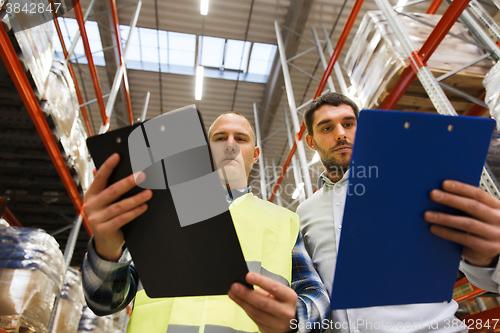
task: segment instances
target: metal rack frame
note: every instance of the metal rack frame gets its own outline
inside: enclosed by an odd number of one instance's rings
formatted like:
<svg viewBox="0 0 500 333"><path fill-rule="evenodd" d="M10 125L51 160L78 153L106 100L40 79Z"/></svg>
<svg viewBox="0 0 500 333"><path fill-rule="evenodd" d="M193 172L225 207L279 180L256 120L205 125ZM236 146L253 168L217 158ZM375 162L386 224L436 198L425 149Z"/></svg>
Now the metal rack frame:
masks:
<svg viewBox="0 0 500 333"><path fill-rule="evenodd" d="M291 162L296 150L299 148L299 159L306 190L307 197L311 196L313 192L306 160L303 150L303 145L302 138L306 128L303 122L299 127L294 97L288 70L288 61L284 53L284 48L282 42L280 47L280 39L281 33L279 28L279 24L275 21L275 28L277 33L278 43L278 51L280 55L285 84L291 115L295 130L297 133L292 147L284 164L280 175L277 180L269 199L272 202ZM315 99L321 95L330 75L346 41L362 5L364 0L356 0L348 19L341 34L320 82L313 99Z"/></svg>
<svg viewBox="0 0 500 333"><path fill-rule="evenodd" d="M478 40L492 50L491 54L496 60L500 59L500 49L473 19L466 8L470 7L472 12L499 41L500 39L500 29L487 13L476 0L453 0L444 14L420 50L416 50L407 34L397 19L394 9L387 0L374 0L385 15L390 25L403 46L411 66L404 71L395 87L382 105L382 109L392 109L417 76L439 113L456 116L457 114L444 92L438 80L432 74L426 65L427 61L456 21L460 17ZM343 32L329 62L314 98L320 95L331 72L332 67L341 51L350 29L349 24L351 18L357 16L356 3L347 22ZM481 177L481 188L497 198L500 198L498 186L486 164ZM471 286L470 290L454 299L458 302L484 294L485 291L472 285L465 278L455 283L455 288L468 284ZM305 127L303 123L294 144L284 165L283 171L274 188L270 198L272 201L297 146L297 142L301 140ZM462 318L461 320L498 318L500 311L500 306ZM433 0L426 13L435 14L443 0ZM469 113L481 114L484 105L475 101L479 105L472 108ZM290 105L295 106L292 93L290 98L291 84L286 86ZM288 73L287 62L283 54L282 59L283 71ZM278 44L280 39L280 33L277 28ZM280 56L285 48L279 47ZM313 29L314 38L318 41L317 35ZM319 57L324 66L325 61ZM298 116L292 112L292 116Z"/></svg>
<svg viewBox="0 0 500 333"><path fill-rule="evenodd" d="M17 89L30 116L76 210L76 217L66 244L64 255L64 272L68 269L71 260L82 223L88 235L93 236L87 219L83 211L83 201L72 178L43 113L36 97L4 27L0 23L0 57L4 63ZM100 134L105 133L109 128L109 119L113 111L116 95L122 82L125 93L130 125L134 122L126 72L125 58L131 35L135 28L142 4L142 0L138 0L137 6L130 27L130 31L125 49L122 49L117 10L115 0L110 0L114 31L116 39L120 62L115 78L112 90L105 108L98 76L89 44L85 27L85 22L93 7L94 0L90 4L84 18L80 4L77 0L73 0L75 14L79 27L79 31L75 37L69 52L66 48L59 24L55 16L53 21L68 65L68 69L73 80L85 125L90 136L94 135L85 106L93 101L85 103L82 97L73 67L69 60L76 45L78 38L82 38L87 61L102 119ZM0 206L3 210L2 214L11 225L22 226L4 204L4 199L0 198ZM59 298L58 296L55 301L48 327L49 332L54 322L54 316L57 309ZM141 119L145 120L149 98L147 94ZM53 6L53 1L49 0Z"/></svg>
<svg viewBox="0 0 500 333"><path fill-rule="evenodd" d="M440 83L434 77L426 65L427 61L456 21L461 16L470 30L474 30L479 39L485 43L487 48L492 50L493 55L500 54L500 49L485 33L471 17L466 8L471 0L456 0L452 2L420 50L416 50L408 36L398 21L394 10L387 0L375 0L379 8L383 11L401 43L409 59L411 66L404 71L395 87L386 99L380 108L385 109L393 108L417 76L440 114L458 115L444 93ZM341 36L333 53L327 68L320 84L314 98L320 95L331 72L332 61L335 62L341 52L349 31L345 35L346 30L351 19L355 19L360 9L356 10L357 2L354 6ZM481 188L499 199L500 195L496 181L491 175L486 164L481 179ZM269 201L273 200L286 169L291 161L291 156L295 153L297 142L301 142L305 127L303 123L297 134L297 139L288 156L283 168L282 173L271 194ZM487 14L476 1L472 0L474 11L483 23L487 24L492 21ZM426 12L430 14L436 13L443 0L434 0ZM471 109L470 113L481 113L481 109L484 105ZM291 90L291 83L287 85L286 78L287 96ZM282 60L283 71L288 73L288 69L283 66L287 62ZM496 25L489 27L489 30L497 31ZM280 56L283 48L279 48ZM305 162L300 159L302 166ZM291 105L295 106L293 100ZM291 99L289 95L289 105Z"/></svg>

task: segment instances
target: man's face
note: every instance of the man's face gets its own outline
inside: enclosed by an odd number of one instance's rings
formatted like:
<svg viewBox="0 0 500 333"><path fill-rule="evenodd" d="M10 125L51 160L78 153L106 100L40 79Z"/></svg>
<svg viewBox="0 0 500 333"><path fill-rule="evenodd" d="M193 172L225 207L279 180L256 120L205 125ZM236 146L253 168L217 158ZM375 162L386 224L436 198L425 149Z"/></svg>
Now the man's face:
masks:
<svg viewBox="0 0 500 333"><path fill-rule="evenodd" d="M335 177L335 172L341 176L349 167L351 159L356 130L357 121L354 112L350 106L343 104L338 106L324 105L315 111L313 115L313 135L306 134L306 141L310 148L317 151L321 159L324 166L331 175Z"/></svg>
<svg viewBox="0 0 500 333"><path fill-rule="evenodd" d="M213 125L209 138L215 163L218 169L223 168L228 181L234 181L238 180L246 182L253 165L258 160L259 148L254 146L253 132L251 126L245 118L236 114L226 114L218 119Z"/></svg>

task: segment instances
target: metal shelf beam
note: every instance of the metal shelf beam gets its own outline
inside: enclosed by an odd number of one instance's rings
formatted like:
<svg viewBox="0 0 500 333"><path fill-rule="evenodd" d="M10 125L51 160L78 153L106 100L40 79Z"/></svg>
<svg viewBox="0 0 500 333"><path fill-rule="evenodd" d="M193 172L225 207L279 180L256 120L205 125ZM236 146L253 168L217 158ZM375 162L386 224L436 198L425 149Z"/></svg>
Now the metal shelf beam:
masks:
<svg viewBox="0 0 500 333"><path fill-rule="evenodd" d="M94 62L87 35L85 26L85 22L82 11L80 3L78 0L71 0L73 1L75 17L78 23L83 44L85 53L87 57L88 64L90 75L91 76L95 94L96 96L102 119L103 126L108 125L110 119L106 115L104 102L100 86L99 78L97 72Z"/></svg>
<svg viewBox="0 0 500 333"><path fill-rule="evenodd" d="M111 11L112 15L114 32L115 34L118 51L119 57L119 66L125 66L125 56L123 53L122 42L120 32L118 16L116 4L115 0L110 0ZM129 90L128 79L126 69L124 69L123 78L122 77L124 91L129 119L130 125L133 125L134 121Z"/></svg>
<svg viewBox="0 0 500 333"><path fill-rule="evenodd" d="M446 96L438 86L437 84L431 83L433 77L426 65L427 61L444 38L466 7L470 0L457 0L453 1L418 52L416 50L413 44L397 19L394 11L390 5L386 0L375 0L378 6L385 15L390 25L401 42L404 50L410 62L411 66L407 67L399 79L395 87L384 101L380 108L383 109L393 109L397 103L417 76L417 73L422 72L424 89L426 84L432 92L429 96L435 105L438 112L446 114L453 113L454 109L451 105L446 97L443 99L447 100L443 102L441 97ZM433 99L432 94L435 92L441 96Z"/></svg>

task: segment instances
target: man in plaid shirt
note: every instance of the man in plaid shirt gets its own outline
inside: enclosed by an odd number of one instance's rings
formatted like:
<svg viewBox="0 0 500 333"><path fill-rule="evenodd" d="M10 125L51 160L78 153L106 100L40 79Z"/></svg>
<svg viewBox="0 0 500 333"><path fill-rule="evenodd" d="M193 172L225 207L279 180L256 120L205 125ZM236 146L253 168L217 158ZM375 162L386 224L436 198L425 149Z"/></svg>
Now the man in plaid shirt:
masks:
<svg viewBox="0 0 500 333"><path fill-rule="evenodd" d="M83 280L87 304L97 315L104 315L116 312L126 307L134 297L140 286L139 278L126 252L122 250L124 241L120 227L143 213L147 208L145 203L152 195L151 190L146 190L120 204L113 202L136 185L133 175L106 188L108 176L120 160L116 154L110 157L96 173L94 181L85 196L85 204L84 209L94 234L89 244L83 267ZM241 307L256 324L261 332L287 332L298 329L302 332L311 331L322 332L322 324L329 319L329 299L326 289L318 275L306 250L299 231L292 253L292 275L291 288L259 274L251 273L247 274L247 283L259 286L260 290L251 290L235 282L227 295ZM225 113L215 120L209 131L209 141L214 142L221 142L238 145L245 165L246 177L244 183L234 184L227 197L228 204L251 191L246 182L253 163L258 160L259 148L254 146L255 138L253 129L247 119L237 113ZM261 290L267 290L266 295Z"/></svg>

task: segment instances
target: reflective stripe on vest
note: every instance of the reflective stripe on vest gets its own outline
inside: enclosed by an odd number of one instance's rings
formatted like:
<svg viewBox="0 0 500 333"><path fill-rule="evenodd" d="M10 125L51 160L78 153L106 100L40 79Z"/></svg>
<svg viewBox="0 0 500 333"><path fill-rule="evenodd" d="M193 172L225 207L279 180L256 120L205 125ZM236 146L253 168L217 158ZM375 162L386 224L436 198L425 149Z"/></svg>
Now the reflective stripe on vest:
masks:
<svg viewBox="0 0 500 333"><path fill-rule="evenodd" d="M292 266L291 257L292 250L297 238L299 229L298 218L296 214L288 210L258 198L250 193L236 199L230 206L230 211L240 243L249 271L256 272L290 287ZM258 332L258 327L248 316L245 311L230 299L228 295L150 299L143 290L137 293L134 307L128 327L128 333L221 333L249 333Z"/></svg>
<svg viewBox="0 0 500 333"><path fill-rule="evenodd" d="M169 326L166 333L198 333L199 331L199 327L195 326L173 325L169 325ZM204 333L246 333L248 332L233 329L229 327L216 326L212 325L206 325L204 331ZM253 332L249 332L252 333L257 333L257 331Z"/></svg>

